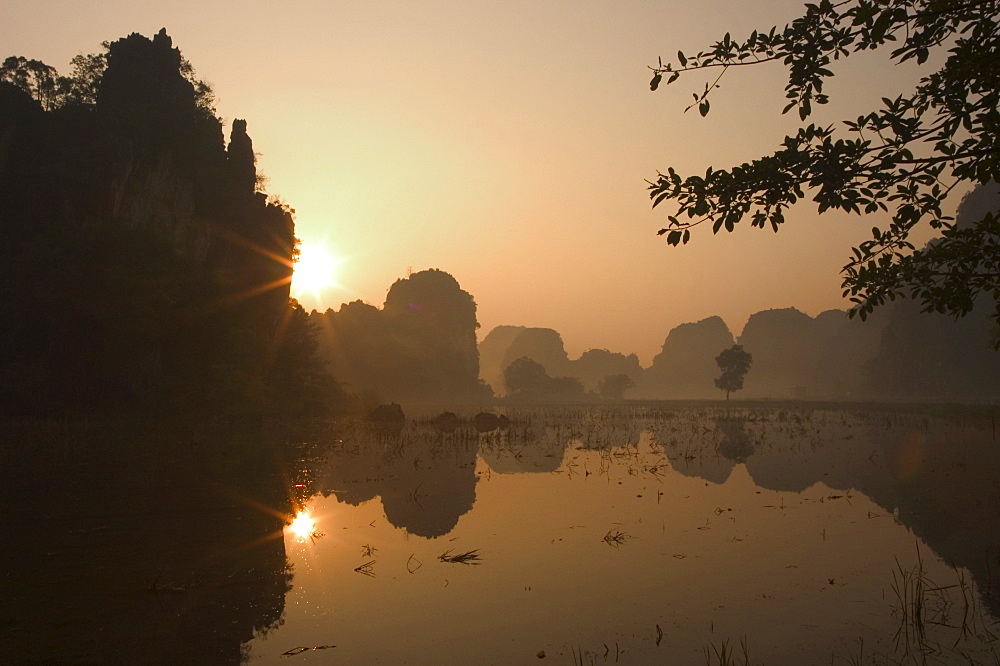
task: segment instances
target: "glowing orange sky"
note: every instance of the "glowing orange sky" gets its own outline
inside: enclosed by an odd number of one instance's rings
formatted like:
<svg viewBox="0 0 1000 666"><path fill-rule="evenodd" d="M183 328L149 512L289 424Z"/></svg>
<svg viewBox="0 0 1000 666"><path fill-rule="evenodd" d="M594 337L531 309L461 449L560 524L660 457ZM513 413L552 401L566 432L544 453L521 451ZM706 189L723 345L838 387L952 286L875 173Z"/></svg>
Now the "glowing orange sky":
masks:
<svg viewBox="0 0 1000 666"><path fill-rule="evenodd" d="M690 78L651 94L647 66L682 49L692 53L729 31L735 36L794 19L802 4L793 0L622 1L404 2L257 2L91 3L7 0L0 25L1 54L38 58L68 73L70 58L134 31L150 36L164 26L203 79L214 84L223 120L246 117L268 188L297 210L297 234L306 245L320 243L344 259L337 272L338 286L325 291L321 302L303 295L303 305L322 309L360 298L380 306L391 283L413 269L439 268L449 272L476 298L483 335L499 323L551 327L561 332L572 358L591 347L638 353L647 365L673 326L718 314L738 333L749 314L766 308L794 306L810 314L845 305L840 296L839 269L870 228L885 220L816 213L807 206L794 211L779 235L744 227L729 237L698 234L685 249L668 248L655 236L669 210L651 211L643 180L672 165L683 173L728 166L770 151L793 126L793 118L781 116L784 78L780 67L728 73L706 119L682 111L704 79ZM822 124L861 113L883 96L905 92L916 78L911 67L874 66L881 54L841 65L828 91L836 102L814 120Z"/></svg>

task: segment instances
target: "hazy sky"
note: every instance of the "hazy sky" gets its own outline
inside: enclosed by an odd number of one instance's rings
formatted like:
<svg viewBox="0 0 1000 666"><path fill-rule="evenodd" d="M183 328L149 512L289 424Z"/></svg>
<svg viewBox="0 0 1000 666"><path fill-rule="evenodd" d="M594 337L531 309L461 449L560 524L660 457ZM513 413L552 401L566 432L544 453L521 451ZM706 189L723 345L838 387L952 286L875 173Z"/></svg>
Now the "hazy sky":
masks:
<svg viewBox="0 0 1000 666"><path fill-rule="evenodd" d="M684 174L736 164L772 150L794 126L792 117L782 117L784 73L779 65L729 72L714 95L709 118L682 111L705 79L685 77L656 93L649 92L650 64L707 46L730 30L735 37L796 18L803 4L797 0L523 1L196 2L0 0L0 54L38 58L66 73L73 55L100 50L100 42L138 32L150 36L164 26L201 77L214 85L222 119L245 118L271 192L296 209L297 232L306 251L320 244L343 261L337 268L338 286L325 290L319 303L308 294L298 294L307 309L333 307L358 298L380 306L390 285L409 270L437 268L450 272L477 299L481 336L499 324L551 327L561 331L571 358L592 347L638 354L647 365L673 326L718 314L738 333L749 315L761 309L794 306L810 314L846 305L840 296L840 267L880 220L797 208L779 234L745 227L730 235L697 234L686 248L669 248L655 234L671 210L651 210L643 181L671 165ZM914 67L889 67L878 53L836 66L838 76L827 89L835 101L815 122L858 116L883 97L905 92L918 76Z"/></svg>

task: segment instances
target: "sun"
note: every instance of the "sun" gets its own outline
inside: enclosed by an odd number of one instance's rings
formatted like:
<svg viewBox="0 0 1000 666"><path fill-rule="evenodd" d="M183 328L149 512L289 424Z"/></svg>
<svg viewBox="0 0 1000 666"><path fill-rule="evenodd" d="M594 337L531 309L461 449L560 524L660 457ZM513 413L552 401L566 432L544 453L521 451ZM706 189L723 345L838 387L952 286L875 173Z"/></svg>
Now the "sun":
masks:
<svg viewBox="0 0 1000 666"><path fill-rule="evenodd" d="M293 294L299 296L307 294L318 300L323 292L328 289L339 286L337 280L337 271L343 260L330 253L322 243L316 244L307 244L303 243L300 247L300 253L293 266L293 274L291 287Z"/></svg>

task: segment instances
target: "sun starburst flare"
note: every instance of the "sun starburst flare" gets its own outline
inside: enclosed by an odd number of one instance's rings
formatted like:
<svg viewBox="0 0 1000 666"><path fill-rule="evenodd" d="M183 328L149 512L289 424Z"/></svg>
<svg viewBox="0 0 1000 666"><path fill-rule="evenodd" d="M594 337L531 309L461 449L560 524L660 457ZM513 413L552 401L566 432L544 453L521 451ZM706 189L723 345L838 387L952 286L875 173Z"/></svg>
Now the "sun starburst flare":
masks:
<svg viewBox="0 0 1000 666"><path fill-rule="evenodd" d="M345 259L333 255L323 243L310 245L302 244L299 255L293 266L293 271L291 290L297 298L303 295L310 295L314 300L318 300L323 292L330 288L339 287L337 271Z"/></svg>

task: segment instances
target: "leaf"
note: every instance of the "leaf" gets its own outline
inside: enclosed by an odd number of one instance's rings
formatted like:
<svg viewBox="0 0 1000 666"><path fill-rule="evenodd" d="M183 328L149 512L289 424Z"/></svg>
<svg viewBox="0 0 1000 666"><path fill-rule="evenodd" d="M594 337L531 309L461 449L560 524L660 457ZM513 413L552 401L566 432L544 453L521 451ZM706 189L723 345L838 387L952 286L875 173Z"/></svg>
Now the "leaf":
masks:
<svg viewBox="0 0 1000 666"><path fill-rule="evenodd" d="M663 76L657 72L651 80L649 85L651 91L656 91Z"/></svg>
<svg viewBox="0 0 1000 666"><path fill-rule="evenodd" d="M679 63L682 67L686 67L687 63L687 59L683 53L682 51L678 51L678 55L677 53Z"/></svg>
<svg viewBox="0 0 1000 666"><path fill-rule="evenodd" d="M882 12L874 24L871 31L871 36L873 41L879 41L884 39L886 32L890 26L893 17L890 9Z"/></svg>
<svg viewBox="0 0 1000 666"><path fill-rule="evenodd" d="M708 114L710 106L709 100L705 99L699 105L699 112L702 117L704 117Z"/></svg>

